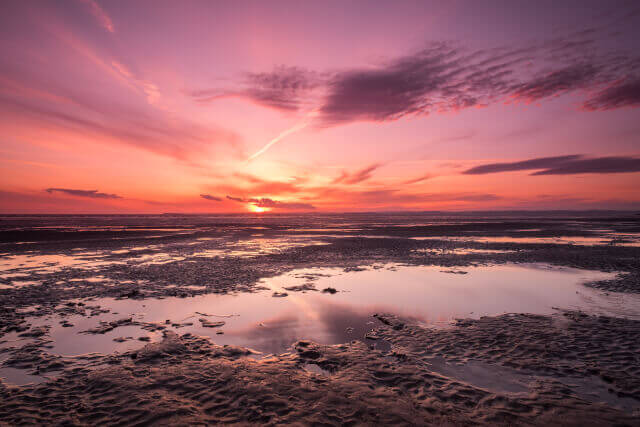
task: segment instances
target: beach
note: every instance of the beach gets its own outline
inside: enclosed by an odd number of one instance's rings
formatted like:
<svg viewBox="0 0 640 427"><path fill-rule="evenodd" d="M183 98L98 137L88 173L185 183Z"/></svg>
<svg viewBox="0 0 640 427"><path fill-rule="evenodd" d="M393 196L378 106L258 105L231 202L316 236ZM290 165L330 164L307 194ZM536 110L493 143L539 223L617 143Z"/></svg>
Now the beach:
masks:
<svg viewBox="0 0 640 427"><path fill-rule="evenodd" d="M212 216L2 217L0 351L0 421L9 424L117 424L183 425L225 423L508 425L638 425L640 381L639 217L590 213L576 219L562 214L545 216L510 215L354 215Z"/></svg>

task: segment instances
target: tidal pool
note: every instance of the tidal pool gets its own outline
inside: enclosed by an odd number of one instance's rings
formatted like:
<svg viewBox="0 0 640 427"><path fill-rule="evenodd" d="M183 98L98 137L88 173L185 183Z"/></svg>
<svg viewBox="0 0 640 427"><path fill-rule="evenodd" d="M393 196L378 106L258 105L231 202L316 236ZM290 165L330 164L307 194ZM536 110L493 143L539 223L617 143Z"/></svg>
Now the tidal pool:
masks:
<svg viewBox="0 0 640 427"><path fill-rule="evenodd" d="M213 294L184 298L147 299L143 300L106 298L91 300L86 304L111 310L107 313L91 317L76 315L63 318L73 327L61 327L59 316L32 319L32 325L51 325L52 354L76 355L94 352L106 353L129 350L144 345L138 338L158 340L162 333L145 331L140 325L121 326L104 334L88 334L82 332L97 326L100 321L111 321L131 317L134 322L155 322L179 333L189 332L210 337L215 343L239 345L265 353L285 352L297 339L307 339L326 344L342 343L358 339L377 346L382 344L364 339L365 333L379 325L372 315L376 313L391 313L431 327L447 327L455 318L470 318L507 313L553 314L557 308L582 310L588 313L640 318L640 297L626 294L606 293L583 286L584 282L612 278L613 274L537 264L512 264L456 268L393 265L387 264L351 271L335 268L317 268L297 269L283 275L262 280L258 283L262 289L256 292L221 295ZM225 322L220 327L206 327L214 322ZM336 293L322 292L327 288L335 289ZM177 329L171 323L184 325ZM9 344L19 345L19 339Z"/></svg>

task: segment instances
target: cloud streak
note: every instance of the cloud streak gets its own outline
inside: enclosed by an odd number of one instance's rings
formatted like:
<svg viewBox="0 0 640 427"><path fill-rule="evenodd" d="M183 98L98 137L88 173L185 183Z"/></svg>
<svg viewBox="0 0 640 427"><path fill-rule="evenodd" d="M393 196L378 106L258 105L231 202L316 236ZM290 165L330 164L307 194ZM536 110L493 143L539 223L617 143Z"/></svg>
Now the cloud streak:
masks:
<svg viewBox="0 0 640 427"><path fill-rule="evenodd" d="M211 194L200 194L200 197L206 200L219 202L222 201L222 198L210 195Z"/></svg>
<svg viewBox="0 0 640 427"><path fill-rule="evenodd" d="M115 29L112 21L108 14L102 8L95 0L79 0L83 3L87 5L91 12L94 16L100 23L102 27L110 33L114 33Z"/></svg>
<svg viewBox="0 0 640 427"><path fill-rule="evenodd" d="M640 158L624 157L598 157L600 158L582 159L571 161L540 171L534 173L531 175L560 175L583 174L608 174L627 173L640 172Z"/></svg>
<svg viewBox="0 0 640 427"><path fill-rule="evenodd" d="M463 174L474 175L514 171L524 170L545 169L557 166L565 162L575 160L580 158L580 155L570 155L566 156L547 157L531 159L517 162L497 163L483 165L477 166L463 172Z"/></svg>
<svg viewBox="0 0 640 427"><path fill-rule="evenodd" d="M360 183L367 180L371 178L373 172L383 165L379 163L376 163L358 171L350 173L343 171L341 175L336 178L332 181L332 184L348 184L348 185Z"/></svg>
<svg viewBox="0 0 640 427"><path fill-rule="evenodd" d="M57 188L48 188L44 190L48 193L52 194L56 192L74 196L79 197L89 198L96 199L122 199L120 195L98 192L98 190L81 190L77 189Z"/></svg>
<svg viewBox="0 0 640 427"><path fill-rule="evenodd" d="M410 185L420 183L433 178L435 176L432 174L426 174L421 176L420 176L403 182L404 185Z"/></svg>
<svg viewBox="0 0 640 427"><path fill-rule="evenodd" d="M538 170L530 174L534 176L547 175L599 174L611 174L640 172L640 158L634 157L612 156L608 157L586 158L581 155L569 155L565 156L537 158L517 162L497 163L482 165L474 167L463 172L463 174L472 175L479 175L515 171Z"/></svg>

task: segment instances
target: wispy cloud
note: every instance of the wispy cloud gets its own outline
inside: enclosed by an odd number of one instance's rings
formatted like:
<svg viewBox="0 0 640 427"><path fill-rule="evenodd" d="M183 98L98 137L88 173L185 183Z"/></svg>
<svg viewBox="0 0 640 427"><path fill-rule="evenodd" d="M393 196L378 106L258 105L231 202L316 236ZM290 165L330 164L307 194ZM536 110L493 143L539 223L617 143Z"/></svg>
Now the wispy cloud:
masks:
<svg viewBox="0 0 640 427"><path fill-rule="evenodd" d="M495 163L477 166L463 172L463 174L474 175L497 173L513 171L538 170L530 175L560 175L583 174L608 174L640 172L640 158L632 157L613 156L609 157L586 158L581 155L570 155L566 156L537 158L515 162L499 163Z"/></svg>
<svg viewBox="0 0 640 427"><path fill-rule="evenodd" d="M115 60L111 60L111 66L126 79L131 86L135 88L138 92L143 93L146 97L147 102L151 105L157 104L161 95L159 88L155 84L137 77L123 64Z"/></svg>
<svg viewBox="0 0 640 427"><path fill-rule="evenodd" d="M218 202L222 201L222 198L210 195L211 194L200 194L200 197L207 200L211 201L215 201Z"/></svg>
<svg viewBox="0 0 640 427"><path fill-rule="evenodd" d="M90 198L95 199L121 199L122 197L118 195L106 193L98 192L98 190L81 190L77 189L55 188L48 188L43 191L51 194L57 192L66 194L78 197Z"/></svg>
<svg viewBox="0 0 640 427"><path fill-rule="evenodd" d="M410 185L420 183L433 178L435 176L432 174L427 174L420 176L403 182L403 184L408 185Z"/></svg>
<svg viewBox="0 0 640 427"><path fill-rule="evenodd" d="M270 72L252 73L246 73L239 88L224 88L202 89L186 93L199 103L208 103L219 99L231 97L239 97L248 99L253 102L267 107L285 111L294 111L300 109L303 103L308 102L309 93L323 83L320 77L315 73L296 67L279 66Z"/></svg>
<svg viewBox="0 0 640 427"><path fill-rule="evenodd" d="M601 68L599 64L586 62L582 63L572 64L564 68L558 69L552 71L535 77L531 80L518 85L512 88L512 96L517 99L531 102L542 99L552 97L559 96L574 90L592 85Z"/></svg>
<svg viewBox="0 0 640 427"><path fill-rule="evenodd" d="M115 33L115 29L112 21L110 17L104 10L97 2L96 0L79 0L83 3L89 8L91 12L94 16L99 22L103 28L111 33Z"/></svg>
<svg viewBox="0 0 640 427"><path fill-rule="evenodd" d="M339 176L332 181L333 184L355 184L360 183L367 180L371 178L373 172L383 165L379 163L376 163L357 171L350 173L343 171L340 176Z"/></svg>
<svg viewBox="0 0 640 427"><path fill-rule="evenodd" d="M205 126L174 116L167 120L168 113L152 108L145 108L132 103L126 106L115 105L107 99L102 97L85 95L63 86L59 86L30 70L26 71L6 65L0 68L0 112L5 120L16 119L31 124L36 128L46 127L57 131L86 137L90 135L94 140L124 143L185 162L196 162L200 154L211 151L231 148L233 153L239 153L241 142L240 138L236 133L220 128ZM117 74L126 73L126 69L121 67ZM153 90L149 89L150 93L144 96L153 96Z"/></svg>
<svg viewBox="0 0 640 427"><path fill-rule="evenodd" d="M588 110L608 110L626 107L634 107L640 105L640 78L628 78L617 82L607 87L585 102L584 107Z"/></svg>
<svg viewBox="0 0 640 427"><path fill-rule="evenodd" d="M135 57L124 54L114 43L114 38L100 34L90 20L86 26L88 14L64 13L62 18L53 12L51 17L46 16L48 7L41 8L15 3L12 21L25 22L23 26L30 36L20 36L24 43L3 45L2 52L6 60L0 61L0 126L4 127L6 123L19 123L25 138L29 139L44 130L53 137L70 145L79 140L87 140L99 144L124 144L172 158L189 165L202 164L213 155L228 154L232 158L245 158L240 134L215 125L208 119L195 119L191 114L163 105L160 85L150 80ZM73 9L88 10L107 3L83 0ZM38 44L38 40L46 40L46 49ZM112 22L105 13L105 22Z"/></svg>

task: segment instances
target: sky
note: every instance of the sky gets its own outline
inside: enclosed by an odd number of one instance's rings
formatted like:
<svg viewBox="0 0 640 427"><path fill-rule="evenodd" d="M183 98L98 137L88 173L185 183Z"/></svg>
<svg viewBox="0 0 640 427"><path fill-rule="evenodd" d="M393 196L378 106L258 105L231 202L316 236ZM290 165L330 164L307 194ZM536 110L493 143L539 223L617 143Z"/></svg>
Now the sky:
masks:
<svg viewBox="0 0 640 427"><path fill-rule="evenodd" d="M640 4L635 1L371 1L232 1L97 0L29 1L7 0L0 7L0 213L167 213L409 211L446 210L640 209Z"/></svg>

